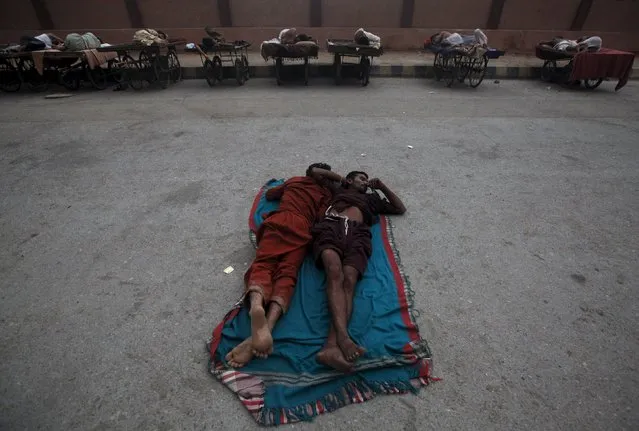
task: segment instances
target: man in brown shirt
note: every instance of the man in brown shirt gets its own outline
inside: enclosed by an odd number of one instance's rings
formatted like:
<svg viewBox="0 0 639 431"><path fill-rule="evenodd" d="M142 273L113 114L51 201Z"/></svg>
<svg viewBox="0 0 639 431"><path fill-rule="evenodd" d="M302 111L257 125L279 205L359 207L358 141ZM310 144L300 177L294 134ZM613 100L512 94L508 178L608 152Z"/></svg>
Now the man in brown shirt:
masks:
<svg viewBox="0 0 639 431"><path fill-rule="evenodd" d="M341 371L349 371L352 367L352 363L366 351L350 338L347 329L352 310L353 298L355 285L364 273L372 250L370 227L378 214L404 214L406 209L401 200L380 180L376 178L369 180L367 173L355 171L348 174L343 182L344 186L335 192L324 219L313 227L313 251L317 264L325 269L327 277L327 296L332 319L332 325L325 345L317 356L317 360L323 364ZM389 200L382 199L375 190L380 190ZM367 193L369 187L373 189L373 193Z"/></svg>

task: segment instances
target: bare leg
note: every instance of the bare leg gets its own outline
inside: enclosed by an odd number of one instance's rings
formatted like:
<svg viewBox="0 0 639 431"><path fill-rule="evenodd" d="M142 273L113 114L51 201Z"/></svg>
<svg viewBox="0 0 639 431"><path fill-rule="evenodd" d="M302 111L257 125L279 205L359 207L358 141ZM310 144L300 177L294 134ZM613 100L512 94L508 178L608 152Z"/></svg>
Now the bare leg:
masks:
<svg viewBox="0 0 639 431"><path fill-rule="evenodd" d="M266 353L261 352L254 349L252 341L252 336L250 336L232 350L226 355L226 359L229 365L234 368L240 368L247 364L252 359L254 355L260 358L265 358L272 352L272 348ZM266 318L268 327L271 332L282 313L282 311L279 305L272 302L269 307Z"/></svg>
<svg viewBox="0 0 639 431"><path fill-rule="evenodd" d="M359 276L359 272L354 268L350 266L343 266L344 279L343 288L344 294L347 326L352 313L354 292ZM341 334L335 327L335 335L337 343L347 360L352 362L358 359L361 355L365 353L365 349L353 342L347 332Z"/></svg>
<svg viewBox="0 0 639 431"><path fill-rule="evenodd" d="M359 272L354 268L350 266L343 266L344 280L343 285L347 316L349 322L352 314L354 291L355 285L357 284L359 276ZM326 344L328 346L338 346L337 337L334 325L331 325ZM357 346L354 356L350 356L346 357L349 361L353 361L363 354L366 351L361 346Z"/></svg>
<svg viewBox="0 0 639 431"><path fill-rule="evenodd" d="M347 339L354 345L356 351L358 346L353 343L348 336L347 331L348 312L345 294L343 286L344 282L344 274L342 268L340 256L333 250L324 250L321 256L327 276L327 294L330 312L332 319L332 325L335 329L333 337L329 332L329 337L324 347L318 354L316 359L323 364L341 371L347 372L352 369L352 364L346 360L346 356L343 352L348 344ZM344 349L342 349L339 340L343 341Z"/></svg>
<svg viewBox="0 0 639 431"><path fill-rule="evenodd" d="M282 314L282 309L276 302L270 302L266 318L270 334L271 333L276 323L279 319ZM269 354L271 354L273 350L273 346L272 341L270 348L266 351L257 350L256 348L253 348L252 353L256 356L260 358L267 358ZM271 337L272 340L272 334Z"/></svg>
<svg viewBox="0 0 639 431"><path fill-rule="evenodd" d="M269 352L272 348L273 341L267 321L263 302L264 300L262 294L257 292L250 292L250 303L251 333L253 350L261 352Z"/></svg>

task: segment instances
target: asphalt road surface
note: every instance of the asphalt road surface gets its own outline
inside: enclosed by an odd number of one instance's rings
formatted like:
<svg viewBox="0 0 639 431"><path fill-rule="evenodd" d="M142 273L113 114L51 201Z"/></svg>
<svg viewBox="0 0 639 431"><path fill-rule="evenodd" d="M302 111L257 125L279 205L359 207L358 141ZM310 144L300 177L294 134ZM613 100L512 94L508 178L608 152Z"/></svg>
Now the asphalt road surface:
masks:
<svg viewBox="0 0 639 431"><path fill-rule="evenodd" d="M302 174L309 163L326 160L340 173L360 168L378 176L403 198L409 212L394 219L397 244L414 289L421 331L434 352L435 375L444 378L415 395L385 396L291 427L328 430L635 429L639 421L639 258L639 87L635 81L616 94L610 81L595 91L570 91L529 81L484 82L480 88L447 88L430 80L373 79L369 87L333 86L327 81L277 87L273 80L253 80L241 89L229 83L210 90L204 81L187 81L161 92L80 92L68 99L45 100L41 94L0 95L0 429L108 430L115 429L243 430L256 425L233 394L206 372L205 340L242 292L242 274L253 254L247 235L247 217L252 198L264 180Z"/></svg>

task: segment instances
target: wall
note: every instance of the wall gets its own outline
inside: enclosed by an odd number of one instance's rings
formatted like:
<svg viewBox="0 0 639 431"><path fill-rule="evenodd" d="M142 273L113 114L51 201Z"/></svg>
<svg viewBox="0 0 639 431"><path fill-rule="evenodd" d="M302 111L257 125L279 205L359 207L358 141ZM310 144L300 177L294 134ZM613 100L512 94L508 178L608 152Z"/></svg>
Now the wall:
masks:
<svg viewBox="0 0 639 431"><path fill-rule="evenodd" d="M93 31L111 43L130 41L134 29L146 26L164 29L171 37L183 37L197 42L205 35L202 29L205 25L212 25L230 39L249 39L257 47L259 41L275 36L281 28L292 26L309 33L320 41L329 37L350 38L357 27L364 27L380 35L387 49L419 49L424 38L441 29L470 30L478 27L485 29L492 45L514 52L531 52L537 42L557 35L576 37L586 34L599 34L604 40L604 45L639 52L639 0L348 0L53 0L0 0L0 42L16 41L22 34L36 34L46 29L62 36L73 31Z"/></svg>

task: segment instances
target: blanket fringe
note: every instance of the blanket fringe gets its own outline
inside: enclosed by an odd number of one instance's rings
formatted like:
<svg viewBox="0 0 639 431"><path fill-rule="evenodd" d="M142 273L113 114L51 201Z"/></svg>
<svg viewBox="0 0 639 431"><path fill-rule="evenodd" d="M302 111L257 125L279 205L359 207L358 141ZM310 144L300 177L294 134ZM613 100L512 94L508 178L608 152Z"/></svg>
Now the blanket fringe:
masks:
<svg viewBox="0 0 639 431"><path fill-rule="evenodd" d="M303 421L311 421L314 417L324 413L329 413L350 404L362 403L371 399L380 394L396 394L417 393L421 387L439 379L428 376L413 379L409 381L379 382L350 381L336 391L328 394L314 402L303 404L293 408L271 408L263 407L257 418L259 424L265 426L274 426Z"/></svg>

